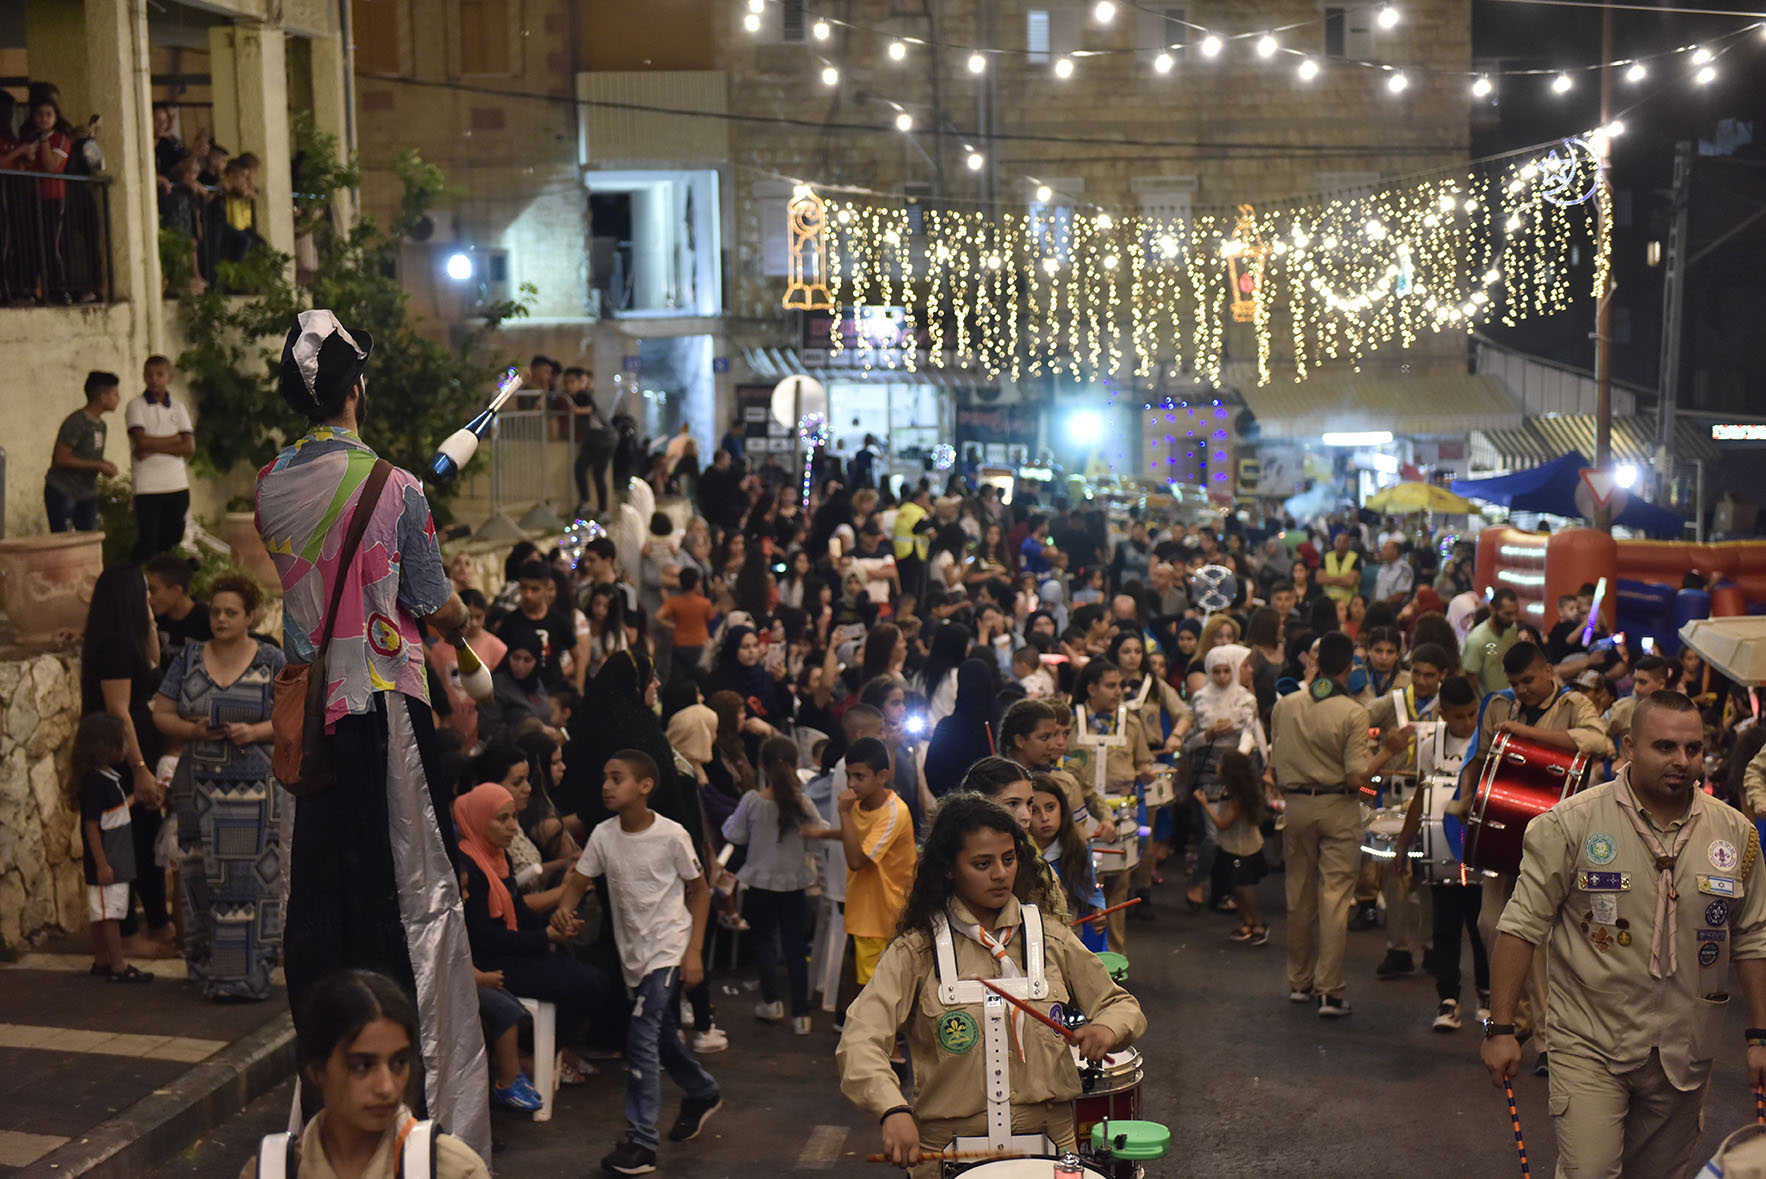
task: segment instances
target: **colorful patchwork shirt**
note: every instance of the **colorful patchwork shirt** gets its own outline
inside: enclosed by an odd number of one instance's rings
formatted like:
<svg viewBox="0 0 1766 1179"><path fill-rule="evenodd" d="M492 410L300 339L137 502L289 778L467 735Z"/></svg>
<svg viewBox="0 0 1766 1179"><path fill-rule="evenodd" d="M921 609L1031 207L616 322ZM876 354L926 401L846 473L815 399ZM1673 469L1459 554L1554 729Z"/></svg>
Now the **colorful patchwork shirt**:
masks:
<svg viewBox="0 0 1766 1179"><path fill-rule="evenodd" d="M421 481L397 467L391 473L348 572L327 659L326 722L369 711L374 692L396 691L428 701L419 618L438 611L451 594ZM324 613L335 583L349 521L377 456L352 430L320 425L303 436L258 473L256 524L280 575L284 597L284 650L290 663L311 663L323 633Z"/></svg>

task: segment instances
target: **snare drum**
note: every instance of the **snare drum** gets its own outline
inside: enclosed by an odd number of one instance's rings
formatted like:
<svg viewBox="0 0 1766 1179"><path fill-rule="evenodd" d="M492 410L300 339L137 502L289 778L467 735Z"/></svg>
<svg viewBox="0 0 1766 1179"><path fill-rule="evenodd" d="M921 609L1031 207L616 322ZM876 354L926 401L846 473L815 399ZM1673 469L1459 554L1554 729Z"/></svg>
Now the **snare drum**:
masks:
<svg viewBox="0 0 1766 1179"><path fill-rule="evenodd" d="M1123 983L1127 980L1129 971L1129 959L1121 953L1105 950L1096 952L1099 961L1106 969L1112 980L1119 984Z"/></svg>
<svg viewBox="0 0 1766 1179"><path fill-rule="evenodd" d="M1548 749L1515 738L1511 733L1501 733L1495 738L1479 779L1465 826L1464 861L1469 868L1513 875L1520 871L1524 830L1530 821L1585 786L1589 765L1588 755Z"/></svg>
<svg viewBox="0 0 1766 1179"><path fill-rule="evenodd" d="M980 1162L971 1164L947 1163L944 1167L945 1178L960 1175L967 1179L1050 1179L1060 1156L1023 1157ZM1082 1162L1079 1173L1087 1179L1111 1179L1110 1174Z"/></svg>
<svg viewBox="0 0 1766 1179"><path fill-rule="evenodd" d="M1081 1081L1082 1093L1074 1102L1076 1133L1080 1143L1088 1142L1094 1124L1104 1121L1131 1120L1139 1118L1140 1104L1139 1088L1144 1076L1143 1058L1137 1049L1128 1047L1112 1051L1110 1060L1094 1065L1085 1061L1075 1048L1070 1050Z"/></svg>
<svg viewBox="0 0 1766 1179"><path fill-rule="evenodd" d="M1388 806L1375 811L1366 822L1361 851L1382 861L1392 860L1400 853L1397 844L1406 818L1406 808L1397 806ZM1417 845L1409 849L1412 858L1420 858L1422 853Z"/></svg>
<svg viewBox="0 0 1766 1179"><path fill-rule="evenodd" d="M1136 1120L1112 1120L1096 1124L1081 1145L1087 1149L1085 1157L1091 1166L1104 1169L1111 1179L1142 1179L1144 1172L1138 1163L1163 1158L1169 1150L1170 1130L1162 1124Z"/></svg>
<svg viewBox="0 0 1766 1179"><path fill-rule="evenodd" d="M1119 798L1113 797L1106 800L1114 809L1113 823L1118 834L1115 843L1106 843L1094 840L1090 844L1099 873L1114 873L1133 870L1139 863L1141 858L1139 809L1138 800L1133 795Z"/></svg>
<svg viewBox="0 0 1766 1179"><path fill-rule="evenodd" d="M1172 805L1175 801L1175 771L1164 770L1145 786L1145 798L1149 811L1153 808Z"/></svg>

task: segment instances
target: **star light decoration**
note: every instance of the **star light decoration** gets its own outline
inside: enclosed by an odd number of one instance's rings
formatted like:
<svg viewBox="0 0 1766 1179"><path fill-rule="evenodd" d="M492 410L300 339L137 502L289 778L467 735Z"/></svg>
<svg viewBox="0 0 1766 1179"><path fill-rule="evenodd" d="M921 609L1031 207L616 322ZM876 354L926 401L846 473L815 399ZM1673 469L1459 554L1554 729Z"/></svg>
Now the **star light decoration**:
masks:
<svg viewBox="0 0 1766 1179"><path fill-rule="evenodd" d="M1572 300L1571 252L1586 243L1603 283L1611 244L1595 223L1601 200L1562 204L1552 198L1566 191L1600 190L1596 152L1553 152L1545 156L1517 157L1492 167L1415 181L1376 193L1257 211L1242 205L1234 216L1198 211L1187 219L1103 212L1066 217L942 209L829 200L826 225L827 286L833 306L902 308L904 335L924 328L928 349L866 349L854 367L913 370L921 363L984 370L990 377L1046 374L1081 382L1133 377L1146 384L1185 372L1219 384L1227 309L1256 334L1260 383L1302 379L1327 360L1358 363L1383 346L1411 347L1424 334L1473 330L1489 320L1508 325L1565 310ZM830 352L846 347L836 332Z"/></svg>

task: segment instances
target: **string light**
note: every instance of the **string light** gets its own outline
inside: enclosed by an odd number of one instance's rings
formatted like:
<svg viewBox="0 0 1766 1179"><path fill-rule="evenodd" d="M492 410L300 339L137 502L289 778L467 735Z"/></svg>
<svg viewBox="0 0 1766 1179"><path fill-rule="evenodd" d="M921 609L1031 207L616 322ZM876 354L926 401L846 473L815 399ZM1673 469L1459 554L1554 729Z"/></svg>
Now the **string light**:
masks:
<svg viewBox="0 0 1766 1179"><path fill-rule="evenodd" d="M743 24L746 31L750 33L759 33L761 26L761 17L751 12L744 16Z"/></svg>
<svg viewBox="0 0 1766 1179"><path fill-rule="evenodd" d="M1647 76L1649 70L1640 62L1633 62L1625 73L1625 81L1635 84L1642 82Z"/></svg>
<svg viewBox="0 0 1766 1179"><path fill-rule="evenodd" d="M1308 82L1316 78L1320 71L1319 63L1311 57L1307 57L1298 65L1297 74L1301 81Z"/></svg>
<svg viewBox="0 0 1766 1179"><path fill-rule="evenodd" d="M1710 49L1703 47L1699 47L1693 52L1691 60L1695 66L1701 66L1707 64L1713 60L1714 54Z"/></svg>
<svg viewBox="0 0 1766 1179"><path fill-rule="evenodd" d="M1153 59L1153 69L1160 74L1168 74L1174 66L1174 57L1168 52L1162 51Z"/></svg>
<svg viewBox="0 0 1766 1179"><path fill-rule="evenodd" d="M1400 14L1396 7L1386 3L1380 7L1377 13L1376 22L1379 28L1383 30L1390 30L1396 27L1400 20Z"/></svg>
<svg viewBox="0 0 1766 1179"><path fill-rule="evenodd" d="M824 85L830 87L837 85L840 77L838 69L831 65L825 65L821 72L821 80Z"/></svg>
<svg viewBox="0 0 1766 1179"><path fill-rule="evenodd" d="M1218 56L1222 48L1221 38L1213 34L1208 34L1201 42L1200 49L1204 56L1211 58Z"/></svg>
<svg viewBox="0 0 1766 1179"><path fill-rule="evenodd" d="M798 423L797 431L800 443L804 448L804 469L802 481L802 505L805 510L809 507L813 482L815 451L826 443L829 431L826 416L818 412L812 412L803 416Z"/></svg>
<svg viewBox="0 0 1766 1179"><path fill-rule="evenodd" d="M917 208L913 225L900 205L828 202L829 294L834 305L901 308L900 330L930 336L926 362L1002 375L1041 375L1086 382L1222 378L1227 317L1247 323L1256 337L1258 381L1302 380L1321 363L1361 361L1387 346L1410 347L1426 335L1514 323L1563 311L1588 292L1572 282L1571 251L1587 248L1600 269L1610 263L1610 240L1595 224L1596 200L1561 205L1545 198L1548 191L1585 191L1600 161L1587 150L1565 156L1560 144L1555 163L1547 153L1507 158L1463 172L1408 182L1389 190L1225 217L1199 210L1177 219L1136 211L1056 218L1046 214ZM854 368L904 368L919 363L916 349L860 343ZM1050 186L1032 180L1041 204L1055 198Z"/></svg>
<svg viewBox="0 0 1766 1179"><path fill-rule="evenodd" d="M968 149L965 161L967 168L971 171L979 171L984 165L984 157L978 152L972 149Z"/></svg>
<svg viewBox="0 0 1766 1179"><path fill-rule="evenodd" d="M1474 97L1483 98L1491 94L1494 87L1489 77L1485 75L1478 78L1471 87L1471 92Z"/></svg>
<svg viewBox="0 0 1766 1179"><path fill-rule="evenodd" d="M1259 57L1267 59L1273 56L1278 48L1278 44L1273 35L1266 33L1256 43L1256 52Z"/></svg>
<svg viewBox="0 0 1766 1179"><path fill-rule="evenodd" d="M1100 24L1108 24L1112 22L1116 14L1116 7L1112 0L1098 0L1093 9L1093 16L1095 21Z"/></svg>
<svg viewBox="0 0 1766 1179"><path fill-rule="evenodd" d="M1572 78L1566 73L1559 73L1551 84L1551 88L1554 93L1563 94L1571 90L1573 86Z"/></svg>
<svg viewBox="0 0 1766 1179"><path fill-rule="evenodd" d="M1396 71L1390 76L1387 82L1387 89L1394 94L1402 93L1408 86L1408 79L1402 71Z"/></svg>
<svg viewBox="0 0 1766 1179"><path fill-rule="evenodd" d="M968 69L970 73L978 75L986 71L987 58L980 52L970 53L967 63Z"/></svg>
<svg viewBox="0 0 1766 1179"><path fill-rule="evenodd" d="M904 111L897 114L895 121L896 128L900 131L904 133L911 131L913 126L913 117L907 112Z"/></svg>
<svg viewBox="0 0 1766 1179"><path fill-rule="evenodd" d="M815 39L819 41L825 41L829 39L831 35L831 27L826 20L819 19L812 25L812 33Z"/></svg>
<svg viewBox="0 0 1766 1179"><path fill-rule="evenodd" d="M1064 80L1070 78L1074 71L1074 63L1070 58L1062 57L1054 63L1053 71L1057 77Z"/></svg>
<svg viewBox="0 0 1766 1179"><path fill-rule="evenodd" d="M748 0L747 7L749 12L756 15L764 14L766 0Z"/></svg>
<svg viewBox="0 0 1766 1179"><path fill-rule="evenodd" d="M1707 65L1698 70L1694 80L1701 85L1707 85L1716 79L1717 73L1714 66Z"/></svg>
<svg viewBox="0 0 1766 1179"><path fill-rule="evenodd" d="M907 47L905 43L898 39L890 42L887 52L891 60L898 62L905 60L907 53Z"/></svg>

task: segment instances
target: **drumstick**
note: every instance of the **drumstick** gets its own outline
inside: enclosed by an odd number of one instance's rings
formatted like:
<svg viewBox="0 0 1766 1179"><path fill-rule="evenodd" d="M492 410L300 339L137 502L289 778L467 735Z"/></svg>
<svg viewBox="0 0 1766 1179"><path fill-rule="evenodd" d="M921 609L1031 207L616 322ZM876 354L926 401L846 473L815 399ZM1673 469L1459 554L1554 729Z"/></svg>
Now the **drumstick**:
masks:
<svg viewBox="0 0 1766 1179"><path fill-rule="evenodd" d="M1076 1037L1072 1031L1027 1003L1008 993L987 979L977 979L986 987L1004 999L1014 1007L1055 1031L1070 1044L1076 1043Z"/></svg>
<svg viewBox="0 0 1766 1179"><path fill-rule="evenodd" d="M1511 1078L1504 1077L1504 1086L1520 1163L1521 1175L1528 1178L1531 1174L1525 1147Z"/></svg>
<svg viewBox="0 0 1766 1179"><path fill-rule="evenodd" d="M1089 850L1094 854L1103 854L1126 855L1126 850L1118 848L1091 846Z"/></svg>
<svg viewBox="0 0 1766 1179"><path fill-rule="evenodd" d="M1108 907L1088 916L1077 919L1070 922L1070 927L1076 927L1096 919L1128 908L1141 902L1143 898L1136 897L1127 901Z"/></svg>
<svg viewBox="0 0 1766 1179"><path fill-rule="evenodd" d="M1757 1123L1766 1124L1766 1090L1757 1085L1752 1088L1755 1099Z"/></svg>
<svg viewBox="0 0 1766 1179"><path fill-rule="evenodd" d="M967 1151L922 1152L922 1161L948 1161L952 1162L990 1160L1007 1160L1043 1157L1024 1153L1002 1153L986 1150L969 1150ZM888 1156L878 1153L865 1156L866 1163L887 1163L893 1161Z"/></svg>

